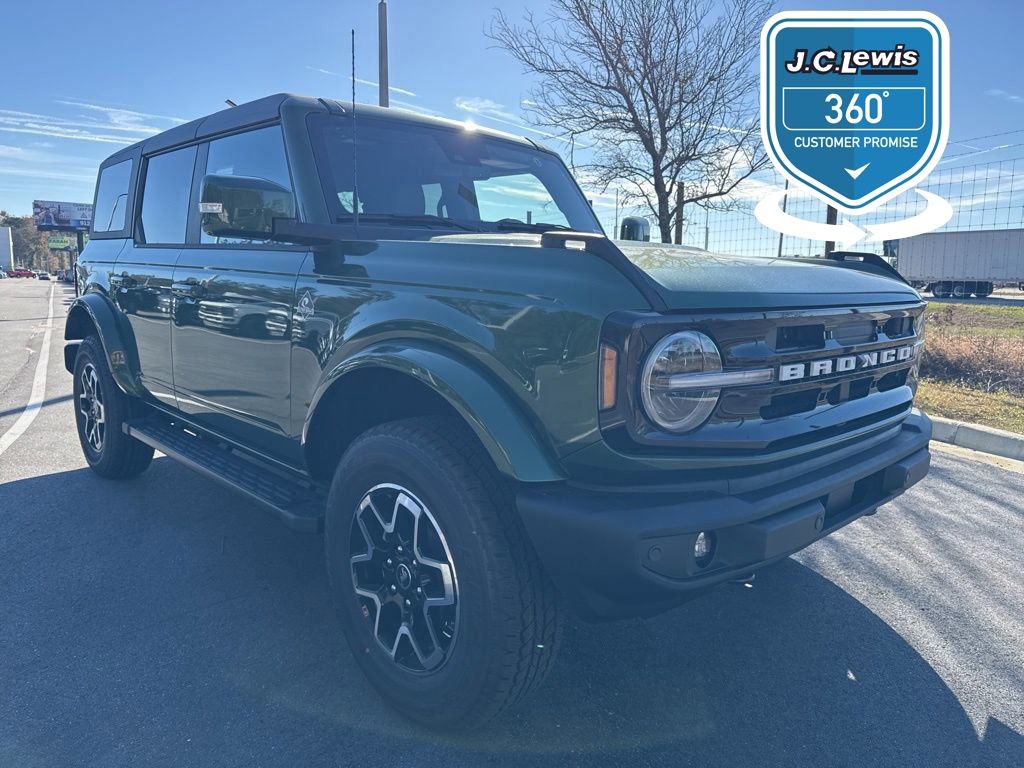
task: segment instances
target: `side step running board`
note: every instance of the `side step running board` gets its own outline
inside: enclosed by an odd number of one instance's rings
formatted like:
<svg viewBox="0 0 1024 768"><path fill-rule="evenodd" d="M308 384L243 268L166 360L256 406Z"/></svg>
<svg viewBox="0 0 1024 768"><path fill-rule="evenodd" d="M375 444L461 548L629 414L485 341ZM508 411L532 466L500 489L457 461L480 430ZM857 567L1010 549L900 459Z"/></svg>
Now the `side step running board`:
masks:
<svg viewBox="0 0 1024 768"><path fill-rule="evenodd" d="M311 485L296 477L290 477L274 468L245 457L213 440L196 435L180 426L159 418L148 418L124 425L125 432L203 475L227 486L275 512L288 527L296 531L316 533L322 530L324 517L323 500Z"/></svg>

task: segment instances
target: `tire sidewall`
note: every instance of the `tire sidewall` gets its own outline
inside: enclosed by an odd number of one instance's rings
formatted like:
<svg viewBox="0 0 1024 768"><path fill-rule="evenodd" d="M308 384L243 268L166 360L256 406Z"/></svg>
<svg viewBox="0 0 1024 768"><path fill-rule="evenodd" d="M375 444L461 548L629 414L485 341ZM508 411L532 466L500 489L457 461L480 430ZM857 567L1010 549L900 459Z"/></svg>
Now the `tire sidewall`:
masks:
<svg viewBox="0 0 1024 768"><path fill-rule="evenodd" d="M85 339L79 348L74 367L73 401L78 437L86 460L92 466L102 465L105 455L109 454L112 398L107 385L103 361L97 358L95 346L91 339ZM97 384L105 410L105 421L104 438L101 451L96 452L85 437L85 418L80 409L80 397L83 391L81 380L82 374L88 364L92 364L97 373Z"/></svg>
<svg viewBox="0 0 1024 768"><path fill-rule="evenodd" d="M490 673L487 650L500 641L493 629L501 623L493 616L493 592L490 587L485 553L478 540L472 500L461 490L459 481L445 462L433 460L431 455L418 446L381 434L358 440L345 455L339 467L328 499L325 542L328 570L343 629L358 662L374 686L401 709L434 712L464 704L467 692L481 688ZM370 488L382 483L394 483L411 491L430 511L448 543L456 575L459 605L459 625L450 656L437 671L417 675L398 666L375 640L370 623L364 618L352 584L350 565L351 530L354 514L361 499Z"/></svg>
<svg viewBox="0 0 1024 768"><path fill-rule="evenodd" d="M107 366L104 349L97 337L89 336L80 344L74 367L73 397L77 432L84 457L91 468L102 476L110 478L127 478L138 474L148 466L153 456L153 449L138 442L123 431L124 424L137 414L136 401L120 390ZM92 449L84 435L84 417L80 411L79 396L82 392L81 375L86 365L91 363L97 372L97 383L104 407L105 427L102 449L98 452Z"/></svg>

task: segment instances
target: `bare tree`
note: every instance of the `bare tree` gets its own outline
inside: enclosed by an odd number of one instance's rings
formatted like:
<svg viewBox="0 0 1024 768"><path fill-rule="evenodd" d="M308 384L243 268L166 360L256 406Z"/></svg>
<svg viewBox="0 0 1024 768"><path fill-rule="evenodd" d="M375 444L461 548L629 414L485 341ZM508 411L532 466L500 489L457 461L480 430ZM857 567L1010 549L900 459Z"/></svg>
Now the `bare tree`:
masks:
<svg viewBox="0 0 1024 768"><path fill-rule="evenodd" d="M529 12L521 24L513 23L499 10L488 35L540 80L523 104L530 120L575 140L578 136L591 145L592 159L578 166L591 182L605 189L615 183L624 184L627 201L647 207L656 219L663 242L670 242L673 217L689 202L715 208L746 178L767 164L759 136L757 55L760 30L772 7L766 0L730 0L714 3L709 0L551 0L550 16L541 20Z"/></svg>

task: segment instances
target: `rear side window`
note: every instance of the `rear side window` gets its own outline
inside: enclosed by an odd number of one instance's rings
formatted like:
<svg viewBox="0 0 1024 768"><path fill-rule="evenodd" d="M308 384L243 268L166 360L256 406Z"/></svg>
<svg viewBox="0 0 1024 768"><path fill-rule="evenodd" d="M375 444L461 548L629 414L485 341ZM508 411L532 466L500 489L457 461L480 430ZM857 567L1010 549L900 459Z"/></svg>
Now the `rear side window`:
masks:
<svg viewBox="0 0 1024 768"><path fill-rule="evenodd" d="M128 196L132 167L132 161L128 159L102 169L100 174L97 189L93 226L93 232L119 231L125 229Z"/></svg>
<svg viewBox="0 0 1024 768"><path fill-rule="evenodd" d="M152 157L147 160L141 210L139 240L147 244L184 244L188 217L188 209L197 147L193 146Z"/></svg>
<svg viewBox="0 0 1024 768"><path fill-rule="evenodd" d="M269 127L216 139L210 142L206 171L208 175L251 177L272 182L287 190L293 190L280 126ZM253 245L251 240L212 236L203 231L201 237L201 243L241 243Z"/></svg>

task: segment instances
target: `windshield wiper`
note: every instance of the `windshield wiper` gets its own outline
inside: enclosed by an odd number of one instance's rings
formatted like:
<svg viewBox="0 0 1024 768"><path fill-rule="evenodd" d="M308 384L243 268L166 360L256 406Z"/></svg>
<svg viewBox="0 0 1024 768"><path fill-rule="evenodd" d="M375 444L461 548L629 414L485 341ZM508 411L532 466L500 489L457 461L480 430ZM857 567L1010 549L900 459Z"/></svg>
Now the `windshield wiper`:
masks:
<svg viewBox="0 0 1024 768"><path fill-rule="evenodd" d="M429 214L368 213L360 213L358 217L359 221L376 224L381 223L389 224L447 228L473 232L479 232L479 229L461 223L453 219ZM349 223L354 221L354 215L336 216L337 223Z"/></svg>
<svg viewBox="0 0 1024 768"><path fill-rule="evenodd" d="M539 222L537 223L529 223L513 218L505 218L494 223L495 229L502 231L510 231L537 232L541 233L549 231L558 230L568 231L572 229L566 225Z"/></svg>

